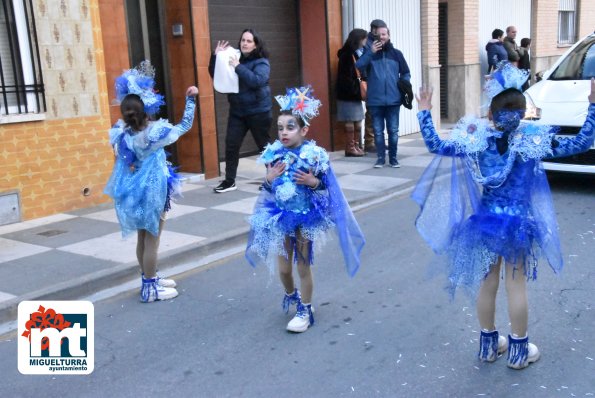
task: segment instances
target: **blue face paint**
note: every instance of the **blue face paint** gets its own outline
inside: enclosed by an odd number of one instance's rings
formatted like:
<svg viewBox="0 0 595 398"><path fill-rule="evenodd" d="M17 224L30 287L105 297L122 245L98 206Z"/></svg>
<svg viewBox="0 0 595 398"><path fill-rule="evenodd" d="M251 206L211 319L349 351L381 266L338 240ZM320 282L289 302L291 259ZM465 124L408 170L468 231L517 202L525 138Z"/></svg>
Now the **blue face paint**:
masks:
<svg viewBox="0 0 595 398"><path fill-rule="evenodd" d="M510 132L515 130L519 126L520 122L524 116L525 110L501 110L494 113L493 117L496 128L504 132Z"/></svg>

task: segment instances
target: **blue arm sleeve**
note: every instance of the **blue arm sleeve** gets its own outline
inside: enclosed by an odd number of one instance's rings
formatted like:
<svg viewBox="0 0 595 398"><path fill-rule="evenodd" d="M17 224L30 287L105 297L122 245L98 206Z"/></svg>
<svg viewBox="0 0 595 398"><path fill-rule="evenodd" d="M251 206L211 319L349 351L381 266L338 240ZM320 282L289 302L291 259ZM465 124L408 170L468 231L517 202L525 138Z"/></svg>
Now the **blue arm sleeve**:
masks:
<svg viewBox="0 0 595 398"><path fill-rule="evenodd" d="M425 110L418 112L417 116L420 125L421 133L428 149L432 153L433 153L445 156L455 156L456 153L454 144L440 139L433 124L430 111Z"/></svg>
<svg viewBox="0 0 595 398"><path fill-rule="evenodd" d="M579 133L575 137L559 138L554 138L552 145L552 155L547 156L546 159L569 156L587 151L594 144L595 134L595 103L591 103L588 109L588 113L584 124Z"/></svg>
<svg viewBox="0 0 595 398"><path fill-rule="evenodd" d="M191 128L193 123L196 103L195 102L195 97L191 96L186 97L186 103L184 112L181 122L170 129L165 126L160 131L153 133L148 137L150 142L151 148L153 150L169 145L177 141L179 137L185 133Z"/></svg>
<svg viewBox="0 0 595 398"><path fill-rule="evenodd" d="M366 49L362 55L357 61L355 65L357 69L361 71L365 70L370 62L373 54L372 50Z"/></svg>
<svg viewBox="0 0 595 398"><path fill-rule="evenodd" d="M254 70L251 70L244 65L240 64L234 69L240 80L242 80L249 88L257 88L265 86L268 84L270 75L270 66L268 61L264 60L264 62L259 62L256 66L255 64Z"/></svg>

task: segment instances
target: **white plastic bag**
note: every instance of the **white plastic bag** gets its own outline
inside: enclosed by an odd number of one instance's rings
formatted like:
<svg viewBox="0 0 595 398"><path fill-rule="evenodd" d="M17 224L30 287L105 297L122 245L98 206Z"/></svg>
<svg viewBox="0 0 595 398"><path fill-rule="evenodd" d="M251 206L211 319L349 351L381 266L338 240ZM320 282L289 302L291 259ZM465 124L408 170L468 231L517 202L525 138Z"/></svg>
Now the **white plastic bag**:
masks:
<svg viewBox="0 0 595 398"><path fill-rule="evenodd" d="M217 53L216 57L213 82L215 90L220 93L239 93L239 81L238 76L235 72L235 68L229 64L230 57L240 57L240 51L230 46L224 50Z"/></svg>

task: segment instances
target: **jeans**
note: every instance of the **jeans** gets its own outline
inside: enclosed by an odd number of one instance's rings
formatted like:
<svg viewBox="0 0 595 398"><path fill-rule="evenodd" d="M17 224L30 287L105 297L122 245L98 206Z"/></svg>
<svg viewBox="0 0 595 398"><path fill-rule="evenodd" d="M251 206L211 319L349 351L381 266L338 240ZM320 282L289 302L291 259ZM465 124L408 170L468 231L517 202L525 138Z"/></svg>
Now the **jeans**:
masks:
<svg viewBox="0 0 595 398"><path fill-rule="evenodd" d="M241 117L229 114L225 141L226 149L225 154L226 158L225 177L226 181L231 182L235 182L239 160L239 153L244 137L249 129L260 152L270 141L269 131L272 123L272 112L265 112Z"/></svg>
<svg viewBox="0 0 595 398"><path fill-rule="evenodd" d="M375 143L378 159L385 163L385 148L386 150L384 135L385 123L386 121L386 129L388 133L389 159L389 163L393 164L397 162L397 149L398 139L399 121L400 105L396 106L368 106L372 116Z"/></svg>

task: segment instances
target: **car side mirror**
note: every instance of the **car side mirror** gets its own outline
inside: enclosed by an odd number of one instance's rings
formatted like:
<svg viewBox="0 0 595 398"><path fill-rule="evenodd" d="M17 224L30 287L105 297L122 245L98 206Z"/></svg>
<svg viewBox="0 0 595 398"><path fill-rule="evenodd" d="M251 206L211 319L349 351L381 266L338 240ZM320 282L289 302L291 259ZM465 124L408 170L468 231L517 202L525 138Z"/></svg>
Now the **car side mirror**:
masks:
<svg viewBox="0 0 595 398"><path fill-rule="evenodd" d="M539 71L541 72L537 72L535 76L536 82L538 82L542 80L543 78L543 74L546 72L544 71Z"/></svg>

